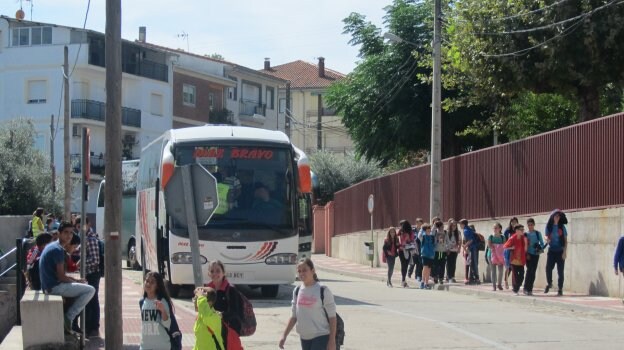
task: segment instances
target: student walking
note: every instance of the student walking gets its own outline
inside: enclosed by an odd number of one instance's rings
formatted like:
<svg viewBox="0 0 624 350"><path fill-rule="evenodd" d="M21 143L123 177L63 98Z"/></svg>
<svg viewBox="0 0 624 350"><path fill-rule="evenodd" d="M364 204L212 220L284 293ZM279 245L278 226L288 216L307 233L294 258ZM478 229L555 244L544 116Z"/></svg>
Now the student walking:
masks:
<svg viewBox="0 0 624 350"><path fill-rule="evenodd" d="M420 239L422 231L421 229L424 222L422 218L416 218L415 222L415 226L412 226L413 235L415 239L414 240L416 244L416 249L412 251L414 253L410 262L408 272L408 278L411 278L413 272L415 275L415 279L418 284L422 279L422 260L420 256Z"/></svg>
<svg viewBox="0 0 624 350"><path fill-rule="evenodd" d="M387 275L387 287L393 287L391 280L394 270L396 257L398 253L399 244L399 240L396 233L396 229L394 227L390 227L385 238L383 248L383 255L388 268Z"/></svg>
<svg viewBox="0 0 624 350"><path fill-rule="evenodd" d="M337 321L336 306L333 295L329 288L320 284L311 259L307 258L301 260L297 266L297 272L302 284L296 287L293 292L291 316L287 325L279 342L279 348L283 350L287 336L295 325L297 332L300 336L302 350L320 350L339 349L336 343L336 331Z"/></svg>
<svg viewBox="0 0 624 350"><path fill-rule="evenodd" d="M517 218L516 217L512 217L509 222L509 223L508 227L504 230L503 234L505 241L509 240L509 239L515 232L515 227L519 222ZM505 275L504 280L505 284L505 288L508 289L509 284L508 283L508 279L512 271L511 264L506 264L505 269Z"/></svg>
<svg viewBox="0 0 624 350"><path fill-rule="evenodd" d="M566 215L559 209L555 209L551 214L546 227L545 234L548 247L549 245L547 256L546 271L547 285L543 293L548 293L552 286L552 271L556 264L558 275L558 295L560 296L564 294L562 292L564 280L564 271L567 249L567 231L565 225L568 223Z"/></svg>
<svg viewBox="0 0 624 350"><path fill-rule="evenodd" d="M618 276L616 275L624 276L624 235L622 235L619 239L616 248L614 256L614 265L615 275ZM622 301L624 302L624 298ZM620 282L621 284L621 279Z"/></svg>
<svg viewBox="0 0 624 350"><path fill-rule="evenodd" d="M195 289L193 300L195 309L198 313L194 326L194 331L196 342L192 350L225 350L222 334L222 320L220 314L214 309L214 305L217 299L217 293L213 288L207 287L201 287Z"/></svg>
<svg viewBox="0 0 624 350"><path fill-rule="evenodd" d="M243 313L242 307L243 303L242 298L239 291L229 283L225 276L225 268L222 262L218 260L213 260L208 265L209 277L211 278L211 282L206 285L216 290L217 298L214 304L214 308L221 313L224 321L232 330L236 332L236 338L240 335L242 325L241 320Z"/></svg>
<svg viewBox="0 0 624 350"><path fill-rule="evenodd" d="M442 221L437 221L434 225L432 231L435 241L435 251L433 272L434 284L444 284L444 279L447 253L446 253L448 244L447 239L447 235L444 230L444 226Z"/></svg>
<svg viewBox="0 0 624 350"><path fill-rule="evenodd" d="M432 233L430 224L424 224L422 228L424 232L421 238L421 250L420 254L422 259L423 269L423 273L422 280L420 286L421 289L432 289L429 285L429 279L435 255L435 238Z"/></svg>
<svg viewBox="0 0 624 350"><path fill-rule="evenodd" d="M511 256L510 261L512 272L512 279L513 291L517 296L521 287L524 279L524 267L526 263L527 241L524 231L524 226L519 224L514 227L515 233L505 242L504 247L511 251Z"/></svg>
<svg viewBox="0 0 624 350"><path fill-rule="evenodd" d="M470 264L470 277L466 284L480 284L479 274L478 269L478 261L479 257L478 252L479 252L478 247L478 238L475 233L468 225L468 219L462 219L459 223L464 236L464 249L469 252Z"/></svg>
<svg viewBox="0 0 624 350"><path fill-rule="evenodd" d="M453 219L449 219L448 221L446 233L447 233L447 250L446 273L446 281L456 283L455 276L458 255L461 248L461 236L457 227L457 223Z"/></svg>
<svg viewBox="0 0 624 350"><path fill-rule="evenodd" d="M535 229L535 222L533 218L529 218L527 221L528 230L526 234L527 239L526 274L526 280L525 278L523 293L527 295L533 295L533 287L536 276L536 272L539 260L540 254L542 254L544 250L544 242L541 233Z"/></svg>
<svg viewBox="0 0 624 350"><path fill-rule="evenodd" d="M488 237L488 242L491 265L491 278L494 291L498 290L502 290L502 280L504 272L504 247L505 239L502 233L502 225L497 222L493 227L494 233Z"/></svg>
<svg viewBox="0 0 624 350"><path fill-rule="evenodd" d="M399 257L401 265L401 269L402 285L405 288L409 287L406 281L406 277L409 263L417 247L411 225L407 220L400 221L401 227L398 233L400 245L399 246Z"/></svg>
<svg viewBox="0 0 624 350"><path fill-rule="evenodd" d="M171 344L169 335L167 331L171 326L171 300L165 287L162 276L156 272L150 272L146 274L144 282L144 291L143 298L140 302L141 312L141 337L140 350L167 350L171 349Z"/></svg>

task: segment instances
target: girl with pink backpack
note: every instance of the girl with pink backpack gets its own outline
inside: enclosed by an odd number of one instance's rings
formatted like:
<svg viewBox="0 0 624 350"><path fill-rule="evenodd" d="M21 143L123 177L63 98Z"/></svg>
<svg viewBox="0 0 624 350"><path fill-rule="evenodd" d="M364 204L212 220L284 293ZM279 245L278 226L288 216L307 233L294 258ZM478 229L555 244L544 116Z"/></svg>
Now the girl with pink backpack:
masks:
<svg viewBox="0 0 624 350"><path fill-rule="evenodd" d="M505 238L502 234L502 225L498 222L493 226L494 233L488 237L489 254L490 254L489 260L491 261L491 278L494 291L498 290L502 290L502 280L504 273L504 248Z"/></svg>

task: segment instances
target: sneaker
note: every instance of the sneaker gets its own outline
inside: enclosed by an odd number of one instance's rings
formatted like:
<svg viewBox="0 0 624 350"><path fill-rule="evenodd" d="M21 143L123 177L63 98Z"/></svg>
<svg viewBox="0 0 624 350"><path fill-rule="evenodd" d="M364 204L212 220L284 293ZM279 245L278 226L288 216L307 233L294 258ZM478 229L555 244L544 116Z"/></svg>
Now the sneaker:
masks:
<svg viewBox="0 0 624 350"><path fill-rule="evenodd" d="M551 285L547 285L544 290L544 293L547 294L552 287Z"/></svg>
<svg viewBox="0 0 624 350"><path fill-rule="evenodd" d="M497 288L498 286L498 290L503 290L503 288L501 284L498 284Z"/></svg>
<svg viewBox="0 0 624 350"><path fill-rule="evenodd" d="M514 292L515 297L516 296L519 296L519 293L518 292Z"/></svg>
<svg viewBox="0 0 624 350"><path fill-rule="evenodd" d="M434 279L434 284L438 284L438 279L436 279L438 278Z"/></svg>
<svg viewBox="0 0 624 350"><path fill-rule="evenodd" d="M528 295L528 291L527 290L523 290L523 294L526 295Z"/></svg>
<svg viewBox="0 0 624 350"><path fill-rule="evenodd" d="M408 286L407 282L403 281L402 283L402 287L407 288L408 288Z"/></svg>
<svg viewBox="0 0 624 350"><path fill-rule="evenodd" d="M93 330L87 331L86 336L88 338L99 337L99 330L95 329L97 330Z"/></svg>
<svg viewBox="0 0 624 350"><path fill-rule="evenodd" d="M533 296L533 292L532 291L528 291L530 292L527 292L528 297L529 296Z"/></svg>
<svg viewBox="0 0 624 350"><path fill-rule="evenodd" d="M456 279L455 278L451 278L451 282L454 283L456 283Z"/></svg>
<svg viewBox="0 0 624 350"><path fill-rule="evenodd" d="M421 282L420 285L420 289L425 289L425 286L424 282Z"/></svg>
<svg viewBox="0 0 624 350"><path fill-rule="evenodd" d="M473 282L477 285L480 285L481 284L480 280L476 280Z"/></svg>
<svg viewBox="0 0 624 350"><path fill-rule="evenodd" d="M558 296L562 296L563 294L561 289L559 289L557 293Z"/></svg>
<svg viewBox="0 0 624 350"><path fill-rule="evenodd" d="M467 280L463 283L466 285L471 285L472 283L472 281Z"/></svg>

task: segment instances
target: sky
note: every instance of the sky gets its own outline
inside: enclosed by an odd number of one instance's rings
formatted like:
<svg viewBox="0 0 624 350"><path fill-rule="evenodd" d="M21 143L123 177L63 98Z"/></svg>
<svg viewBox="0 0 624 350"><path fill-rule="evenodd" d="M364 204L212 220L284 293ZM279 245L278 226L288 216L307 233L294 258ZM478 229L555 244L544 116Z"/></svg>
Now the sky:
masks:
<svg viewBox="0 0 624 350"><path fill-rule="evenodd" d="M122 39L137 40L140 26L147 26L147 42L200 54L220 54L228 61L254 69L263 69L264 58L269 57L273 66L299 60L316 63L318 57L325 57L326 67L346 74L352 71L358 62L358 48L349 45L350 35L342 34L344 25L342 20L353 12L360 13L378 27L383 27L384 7L390 4L391 0L183 0L122 0ZM31 3L33 21L83 28L88 0L22 0L22 7L26 15L25 20L31 20ZM105 31L105 0L91 0L86 28L101 32ZM0 14L13 18L20 7L20 0L0 0Z"/></svg>

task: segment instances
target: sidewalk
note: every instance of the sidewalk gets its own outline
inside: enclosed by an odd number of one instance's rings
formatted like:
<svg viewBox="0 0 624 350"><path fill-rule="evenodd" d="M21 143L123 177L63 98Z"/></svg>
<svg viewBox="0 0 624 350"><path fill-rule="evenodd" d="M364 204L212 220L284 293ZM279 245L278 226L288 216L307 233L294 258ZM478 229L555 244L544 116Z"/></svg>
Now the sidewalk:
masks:
<svg viewBox="0 0 624 350"><path fill-rule="evenodd" d="M461 283L455 283L445 284L444 290L455 293L469 295L474 295L486 298L495 298L503 300L528 304L555 307L571 311L579 311L595 313L603 315L608 314L615 317L624 318L624 305L621 299L608 297L592 296L585 294L571 293L564 291L564 295L560 297L556 295L556 288L548 294L543 294L543 288L534 288L534 296L516 295L510 289L501 291L492 291L491 283L484 283L480 285L464 285L462 279ZM323 254L313 254L312 259L317 270L324 271L354 277L378 281L385 284L387 276L387 267L375 268L340 259L327 256ZM400 266L397 272L396 267L393 276L393 283L396 288L400 288ZM412 289L417 289L415 280L413 279L407 282Z"/></svg>

